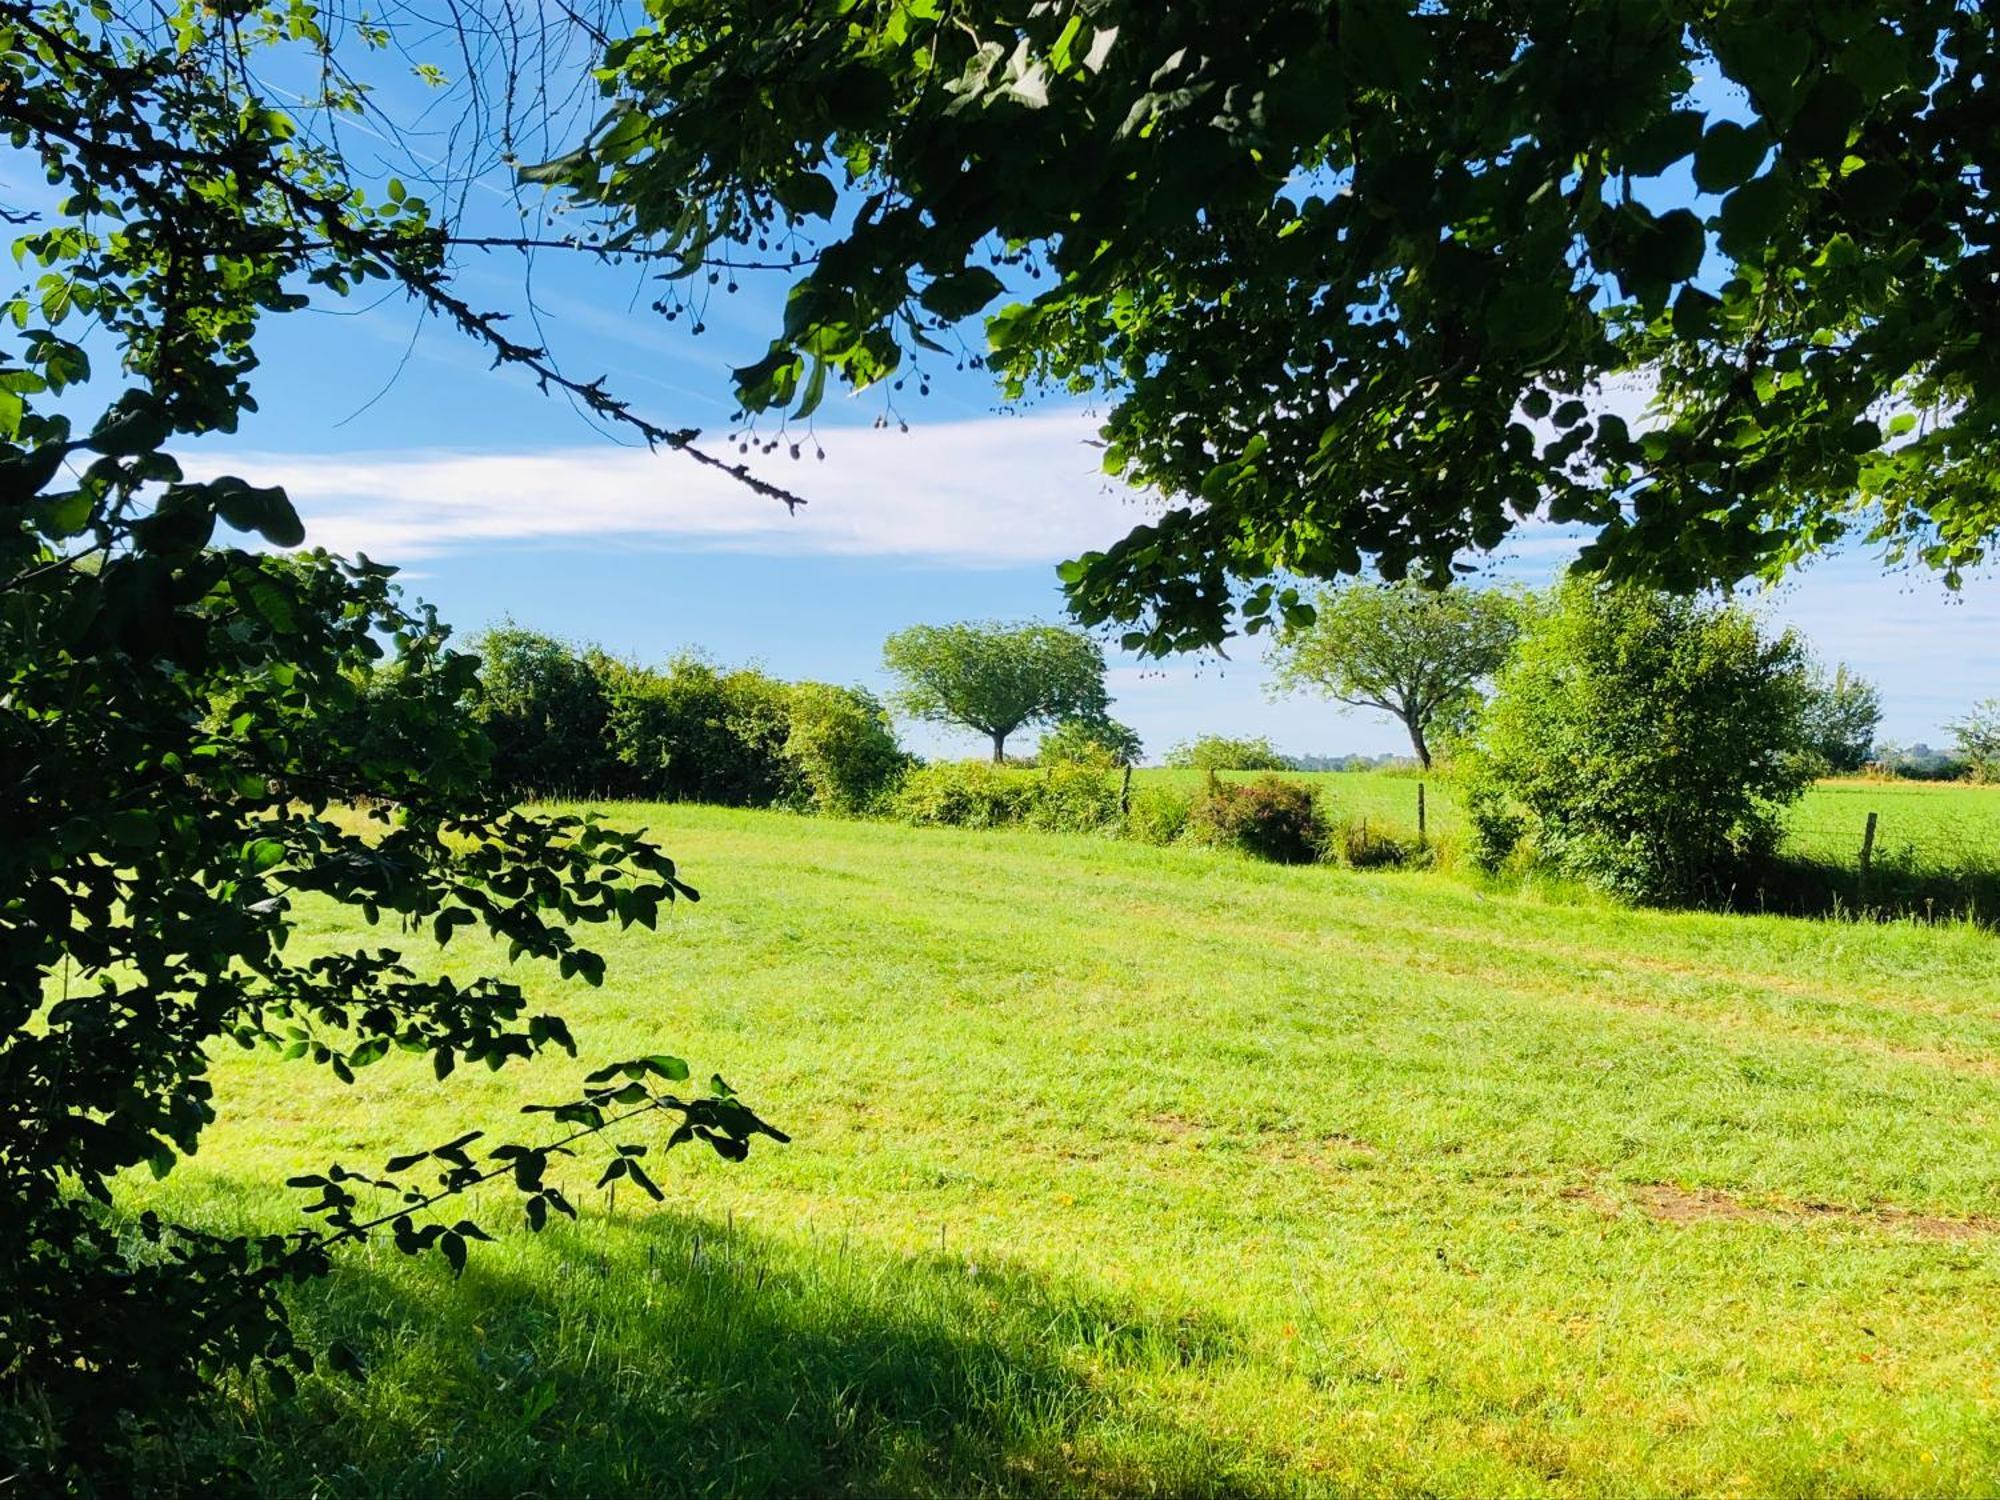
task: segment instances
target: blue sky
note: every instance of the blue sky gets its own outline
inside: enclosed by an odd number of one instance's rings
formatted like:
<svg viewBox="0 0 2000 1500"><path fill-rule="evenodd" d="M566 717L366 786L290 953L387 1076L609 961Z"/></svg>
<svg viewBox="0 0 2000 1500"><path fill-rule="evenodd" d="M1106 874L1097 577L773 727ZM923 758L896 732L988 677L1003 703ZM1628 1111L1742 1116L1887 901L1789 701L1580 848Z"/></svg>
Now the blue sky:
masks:
<svg viewBox="0 0 2000 1500"><path fill-rule="evenodd" d="M1088 410L1063 403L1002 412L986 375L933 365L931 395L885 388L850 397L830 393L796 463L781 455L759 465L812 502L796 515L672 454L651 454L592 424L397 297L274 318L262 345L261 410L238 435L192 456L196 465L287 483L315 543L401 565L412 589L468 634L503 618L649 660L695 646L726 662L755 662L778 674L881 686L880 641L910 622L1061 616L1055 563L1120 536L1146 507L1102 478ZM729 369L761 355L783 291L774 280L711 293L700 338L647 309L659 290L638 267L610 268L555 251L528 263L509 253L468 258L459 287L477 306L510 311L516 336L546 343L570 376L597 377L660 423L702 426L719 449L730 428ZM1944 724L1972 700L2000 694L2000 580L1989 572L1952 597L1927 573L1892 576L1859 551L1825 559L1755 605L1881 684L1887 740L1945 742ZM1393 722L1310 700L1270 701L1257 647L1242 641L1230 660L1146 662L1112 652L1115 713L1139 730L1152 754L1204 730L1265 735L1295 753L1403 750ZM1503 576L1545 582L1570 553L1566 538L1531 530L1495 568ZM500 174L489 171L471 188L466 232L503 232L522 221ZM929 753L976 750L973 740L909 725L908 742ZM399 150L396 166L422 192L421 165Z"/></svg>

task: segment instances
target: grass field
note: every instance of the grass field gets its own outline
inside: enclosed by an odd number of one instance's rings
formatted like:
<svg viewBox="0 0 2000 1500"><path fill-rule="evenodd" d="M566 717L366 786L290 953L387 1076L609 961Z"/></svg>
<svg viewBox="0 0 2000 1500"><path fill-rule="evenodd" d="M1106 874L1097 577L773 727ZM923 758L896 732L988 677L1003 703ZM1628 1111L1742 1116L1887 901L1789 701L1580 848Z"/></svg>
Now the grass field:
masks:
<svg viewBox="0 0 2000 1500"><path fill-rule="evenodd" d="M1789 852L1841 866L1857 863L1868 813L1877 813L1877 852L1892 859L1905 849L1929 863L1992 863L2000 859L2000 787L1857 779L1825 780L1811 787L1787 816ZM1415 832L1418 781L1425 784L1429 832L1450 839L1464 830L1462 806L1450 777L1418 777L1414 771L1286 773L1287 777L1314 785L1333 814L1354 820L1365 819L1402 834ZM1169 785L1192 791L1201 785L1204 772L1148 768L1135 773L1135 785ZM1230 780L1248 779L1248 773L1225 773Z"/></svg>
<svg viewBox="0 0 2000 1500"><path fill-rule="evenodd" d="M632 809L661 834L706 898L651 933L613 937L602 991L533 983L573 1019L586 1059L434 1084L422 1062L393 1055L347 1089L305 1067L232 1052L217 1068L223 1118L198 1157L146 1193L199 1222L288 1226L291 1195L267 1185L335 1157L357 1168L480 1125L519 1138L519 1102L561 1097L590 1060L668 1049L716 1069L797 1139L734 1167L689 1153L656 1163L667 1205L585 1193L584 1221L477 1247L465 1276L369 1250L298 1302L314 1332L352 1337L373 1365L368 1384L310 1380L294 1400L231 1396L219 1444L275 1494L898 1493L1950 1494L2000 1486L2000 938L1971 926L1660 914L1494 893L1443 875L1270 868L1221 854L1028 833L926 830L694 808ZM346 946L363 934L319 924L298 942ZM468 972L492 954L453 947L452 967Z"/></svg>

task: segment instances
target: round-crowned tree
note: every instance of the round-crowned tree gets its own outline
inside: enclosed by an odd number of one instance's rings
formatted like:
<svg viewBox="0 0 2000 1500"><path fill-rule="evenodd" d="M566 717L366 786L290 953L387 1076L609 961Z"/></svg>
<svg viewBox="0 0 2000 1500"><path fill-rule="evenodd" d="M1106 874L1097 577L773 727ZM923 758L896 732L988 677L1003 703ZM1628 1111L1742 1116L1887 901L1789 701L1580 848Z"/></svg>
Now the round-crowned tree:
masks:
<svg viewBox="0 0 2000 1500"><path fill-rule="evenodd" d="M1109 707L1104 685L1105 663L1101 647L1082 631L1039 623L968 622L941 626L918 625L892 635L884 645L884 665L901 683L894 702L915 718L964 728L990 738L994 763L1003 762L1007 738L1024 726L1103 716Z"/></svg>
<svg viewBox="0 0 2000 1500"><path fill-rule="evenodd" d="M1387 712L1403 724L1419 763L1428 770L1433 762L1433 728L1452 722L1476 706L1479 687L1503 665L1520 630L1521 602L1517 596L1496 590L1455 587L1437 589L1406 581L1394 584L1353 583L1321 593L1314 602L1312 621L1288 625L1281 631L1272 661L1280 691L1315 691L1344 704Z"/></svg>
<svg viewBox="0 0 2000 1500"><path fill-rule="evenodd" d="M1757 861L1776 847L1780 811L1803 791L1813 773L1804 715L1810 689L1806 653L1791 633L1768 638L1746 611L1633 586L1604 588L1577 581L1560 586L1501 673L1468 768L1467 802L1484 859L1502 858L1523 834L1532 837L1537 858L1552 869L1631 898L1657 902L1717 901L1741 892Z"/></svg>

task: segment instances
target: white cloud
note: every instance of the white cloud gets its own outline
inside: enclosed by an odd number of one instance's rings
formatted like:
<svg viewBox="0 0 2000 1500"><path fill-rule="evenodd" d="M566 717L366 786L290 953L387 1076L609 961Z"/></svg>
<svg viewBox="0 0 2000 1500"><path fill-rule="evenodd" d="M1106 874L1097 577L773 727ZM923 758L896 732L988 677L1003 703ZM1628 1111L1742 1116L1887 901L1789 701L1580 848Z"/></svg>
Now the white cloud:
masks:
<svg viewBox="0 0 2000 1500"><path fill-rule="evenodd" d="M1149 513L1142 500L1103 477L1092 420L1074 411L912 426L908 432L842 426L818 432L827 459L814 459L815 438L805 437L803 460L753 454L746 462L756 472L809 500L797 513L680 454L607 446L511 453L446 451L335 455L228 452L206 467L285 485L305 520L311 544L399 563L498 542L645 542L758 553L929 558L971 567L1051 563L1116 540Z"/></svg>

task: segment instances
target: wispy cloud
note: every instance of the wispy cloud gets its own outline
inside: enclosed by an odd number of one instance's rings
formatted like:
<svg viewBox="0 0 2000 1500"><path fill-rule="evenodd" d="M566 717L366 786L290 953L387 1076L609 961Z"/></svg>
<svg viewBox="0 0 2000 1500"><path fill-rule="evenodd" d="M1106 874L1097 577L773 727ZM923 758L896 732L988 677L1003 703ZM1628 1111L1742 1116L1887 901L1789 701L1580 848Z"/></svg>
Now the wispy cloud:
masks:
<svg viewBox="0 0 2000 1500"><path fill-rule="evenodd" d="M1055 561L1117 539L1148 513L1141 499L1104 479L1090 419L1072 411L913 426L908 432L840 426L804 440L804 458L752 455L751 469L809 499L797 514L680 455L609 446L511 453L446 451L329 455L228 452L204 466L286 486L306 521L311 544L399 563L497 543L643 543L764 553L928 558L964 566L1011 566Z"/></svg>

